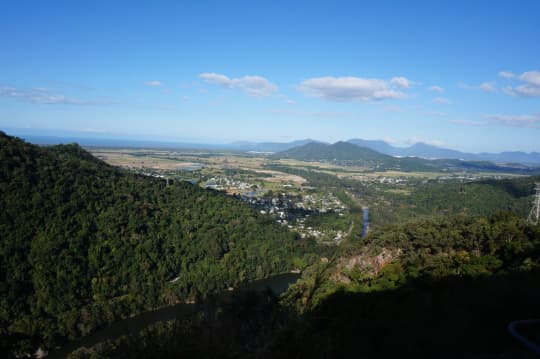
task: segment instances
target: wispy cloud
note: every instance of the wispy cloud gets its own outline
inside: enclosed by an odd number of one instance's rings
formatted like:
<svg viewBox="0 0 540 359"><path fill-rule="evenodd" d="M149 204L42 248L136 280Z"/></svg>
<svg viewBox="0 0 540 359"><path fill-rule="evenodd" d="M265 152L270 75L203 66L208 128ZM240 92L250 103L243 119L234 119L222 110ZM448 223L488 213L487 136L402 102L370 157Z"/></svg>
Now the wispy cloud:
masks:
<svg viewBox="0 0 540 359"><path fill-rule="evenodd" d="M535 114L527 115L516 115L494 114L484 115L482 120L467 120L463 119L451 120L450 123L459 125L476 126L500 125L504 126L519 127L540 127L540 113Z"/></svg>
<svg viewBox="0 0 540 359"><path fill-rule="evenodd" d="M387 105L389 106L385 106L384 109L390 112L397 113L403 112L404 110L401 106L393 105Z"/></svg>
<svg viewBox="0 0 540 359"><path fill-rule="evenodd" d="M493 114L484 116L489 123L518 127L540 127L540 114L536 114L526 115L511 115Z"/></svg>
<svg viewBox="0 0 540 359"><path fill-rule="evenodd" d="M40 88L22 89L9 86L0 86L0 96L15 99L26 102L36 104L53 104L76 105L103 105L116 103L110 99L82 99L70 97L64 95L52 93L48 89Z"/></svg>
<svg viewBox="0 0 540 359"><path fill-rule="evenodd" d="M432 111L425 113L430 116L437 116L441 117L443 116L447 116L447 113L446 112L436 111Z"/></svg>
<svg viewBox="0 0 540 359"><path fill-rule="evenodd" d="M390 81L390 83L398 87L406 89L410 88L413 84L413 82L408 79L404 77L393 77Z"/></svg>
<svg viewBox="0 0 540 359"><path fill-rule="evenodd" d="M277 94L276 96L284 101L284 103L289 104L287 105L292 105L296 103L295 101L282 94Z"/></svg>
<svg viewBox="0 0 540 359"><path fill-rule="evenodd" d="M448 99L443 97L437 97L432 100L432 102L440 104L449 104L452 102Z"/></svg>
<svg viewBox="0 0 540 359"><path fill-rule="evenodd" d="M513 96L528 97L540 97L540 72L535 70L522 73L518 78L521 82L521 84L514 86L508 86L503 89L504 92L508 94Z"/></svg>
<svg viewBox="0 0 540 359"><path fill-rule="evenodd" d="M219 85L228 88L240 90L254 97L267 97L277 92L278 87L265 78L260 76L246 76L238 78L230 78L223 74L211 73L203 73L198 76L208 83Z"/></svg>
<svg viewBox="0 0 540 359"><path fill-rule="evenodd" d="M478 121L459 119L455 119L457 120L453 120L449 121L450 123L459 125L474 126L483 126L488 125L488 121Z"/></svg>
<svg viewBox="0 0 540 359"><path fill-rule="evenodd" d="M321 98L332 101L345 102L358 102L379 101L387 99L396 99L405 97L405 94L399 90L407 87L405 86L410 86L412 82L404 77L395 77L388 81L380 79L355 77L320 77L318 78L310 78L303 81L298 85L298 90L308 95Z"/></svg>
<svg viewBox="0 0 540 359"><path fill-rule="evenodd" d="M429 91L433 92L442 93L444 92L444 88L443 88L439 86L435 85L430 87L429 86Z"/></svg>
<svg viewBox="0 0 540 359"><path fill-rule="evenodd" d="M267 112L276 115L283 115L292 116L307 117L330 118L349 118L354 116L354 114L349 112L340 112L318 111L301 110L289 109L272 109Z"/></svg>
<svg viewBox="0 0 540 359"><path fill-rule="evenodd" d="M461 82L457 85L461 88L469 90L480 90L488 93L492 93L497 92L496 82L492 81L490 82L484 82L479 85L470 85L466 83Z"/></svg>
<svg viewBox="0 0 540 359"><path fill-rule="evenodd" d="M515 77L515 74L511 72L507 71L500 71L498 74L499 76L507 79L511 79Z"/></svg>
<svg viewBox="0 0 540 359"><path fill-rule="evenodd" d="M158 87L162 85L163 84L159 81L155 80L151 81L148 81L144 82L145 87L146 86L153 87Z"/></svg>
<svg viewBox="0 0 540 359"><path fill-rule="evenodd" d="M496 92L497 90L495 82L485 82L481 84L480 83L479 87L482 91L490 93Z"/></svg>

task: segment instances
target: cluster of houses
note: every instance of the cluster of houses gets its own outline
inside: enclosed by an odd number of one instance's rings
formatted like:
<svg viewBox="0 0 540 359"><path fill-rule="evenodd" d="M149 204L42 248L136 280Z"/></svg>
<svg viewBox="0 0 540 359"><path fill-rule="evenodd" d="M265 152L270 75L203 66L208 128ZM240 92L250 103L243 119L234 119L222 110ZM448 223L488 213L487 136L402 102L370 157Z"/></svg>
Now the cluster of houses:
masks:
<svg viewBox="0 0 540 359"><path fill-rule="evenodd" d="M259 196L242 196L241 198L259 210L262 215L267 215L275 217L277 223L288 226L291 229L299 233L302 238L309 237L326 240L331 239L337 241L342 240L344 233L341 231L336 231L306 226L305 221L311 216L317 214L335 212L340 216L344 216L348 209L337 197L330 193L326 193L301 195L296 195L282 192L280 193L263 194Z"/></svg>
<svg viewBox="0 0 540 359"><path fill-rule="evenodd" d="M300 195L288 192L294 185L283 185L284 192L267 192L260 189L258 185L245 182L224 176L215 176L200 184L205 188L209 189L227 191L231 193L238 193L240 198L258 210L260 214L274 217L277 222L299 233L302 238L311 237L323 240L330 240L339 241L344 237L344 232L311 227L305 224L307 218L316 214L334 212L343 217L348 210L347 206L331 193L317 193ZM169 177L162 171L135 170L135 172L142 175L166 179Z"/></svg>
<svg viewBox="0 0 540 359"><path fill-rule="evenodd" d="M402 177L394 177L378 176L375 180L382 184L405 184L407 183L407 179Z"/></svg>
<svg viewBox="0 0 540 359"><path fill-rule="evenodd" d="M248 183L238 180L230 178L223 176L220 176L211 178L204 183L204 188L218 190L235 190L242 191L256 189L258 185Z"/></svg>
<svg viewBox="0 0 540 359"><path fill-rule="evenodd" d="M473 181L477 181L487 179L494 179L499 180L504 178L504 176L498 175L475 175L467 173L462 173L458 174L453 174L442 176L437 177L436 179L438 182L455 181L469 182Z"/></svg>

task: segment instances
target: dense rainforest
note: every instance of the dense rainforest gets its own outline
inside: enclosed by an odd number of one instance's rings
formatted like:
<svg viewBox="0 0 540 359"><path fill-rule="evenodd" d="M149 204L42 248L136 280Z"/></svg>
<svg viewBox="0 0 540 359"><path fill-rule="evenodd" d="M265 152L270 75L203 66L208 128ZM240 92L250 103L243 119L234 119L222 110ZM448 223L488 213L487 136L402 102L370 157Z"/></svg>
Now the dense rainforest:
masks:
<svg viewBox="0 0 540 359"><path fill-rule="evenodd" d="M499 213L489 217L454 216L444 219L427 219L393 226L373 232L365 242L344 243L334 255L307 268L302 278L279 299L271 293L237 293L231 298L211 300L202 304L197 315L151 326L140 333L75 351L69 358L173 358L196 357L227 358L343 358L347 357L388 358L405 357L428 358L530 358L537 357L508 333L507 326L513 321L540 317L540 227L527 224L524 220L510 213ZM536 326L523 331L530 340L540 342L540 333Z"/></svg>
<svg viewBox="0 0 540 359"><path fill-rule="evenodd" d="M240 283L292 270L313 261L313 243L260 216L239 201L214 191L204 190L185 182L167 184L163 179L138 176L110 166L95 158L77 145L39 147L0 133L0 345L12 353L27 353L38 347L52 348L74 338L86 335L106 323L166 304L196 300Z"/></svg>

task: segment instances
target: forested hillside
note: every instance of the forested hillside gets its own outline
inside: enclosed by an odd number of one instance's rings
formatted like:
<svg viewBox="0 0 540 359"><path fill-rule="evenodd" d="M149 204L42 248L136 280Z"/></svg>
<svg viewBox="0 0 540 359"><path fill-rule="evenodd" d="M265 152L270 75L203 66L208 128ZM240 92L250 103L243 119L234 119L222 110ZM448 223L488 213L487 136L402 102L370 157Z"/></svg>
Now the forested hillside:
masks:
<svg viewBox="0 0 540 359"><path fill-rule="evenodd" d="M327 160L330 161L352 161L369 165L374 165L381 163L395 164L398 160L390 156L382 154L365 147L358 146L345 142L338 142L334 144L330 144L311 142L273 155L274 158L289 158L307 161Z"/></svg>
<svg viewBox="0 0 540 359"><path fill-rule="evenodd" d="M500 213L489 217L453 216L445 219L425 220L392 226L373 232L366 241L345 243L335 255L308 268L300 280L279 300L270 294L238 294L230 300L208 303L201 308L199 315L173 323L160 323L136 335L75 352L70 358L180 358L184 357L307 358L336 358L355 357L378 358L414 357L419 358L534 358L533 354L508 333L507 326L511 321L536 318L540 315L540 290L537 284L540 278L540 227L527 224L524 220L509 213ZM538 343L538 331L529 330L526 337Z"/></svg>
<svg viewBox="0 0 540 359"><path fill-rule="evenodd" d="M260 217L251 209L232 198L182 182L166 185L165 180L134 175L112 167L96 159L77 145L65 145L43 148L29 144L0 132L0 324L1 346L23 353L39 346L52 347L66 340L87 334L102 324L154 307L179 301L193 300L242 282L290 270L309 262L310 242L302 240L282 227Z"/></svg>

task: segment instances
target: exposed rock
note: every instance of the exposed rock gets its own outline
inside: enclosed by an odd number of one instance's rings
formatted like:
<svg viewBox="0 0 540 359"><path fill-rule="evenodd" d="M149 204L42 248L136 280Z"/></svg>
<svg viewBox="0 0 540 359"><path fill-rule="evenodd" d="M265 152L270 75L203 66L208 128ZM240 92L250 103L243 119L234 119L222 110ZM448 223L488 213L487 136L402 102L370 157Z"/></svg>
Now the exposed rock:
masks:
<svg viewBox="0 0 540 359"><path fill-rule="evenodd" d="M390 263L402 254L402 249L393 249L383 248L381 252L377 255L372 255L365 253L346 258L340 258L336 267L336 271L332 278L333 280L344 283L350 283L350 278L342 272L345 271L350 271L356 268L358 268L369 275L376 276L386 265Z"/></svg>

